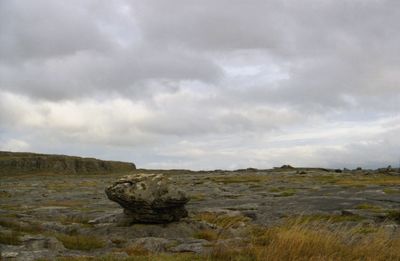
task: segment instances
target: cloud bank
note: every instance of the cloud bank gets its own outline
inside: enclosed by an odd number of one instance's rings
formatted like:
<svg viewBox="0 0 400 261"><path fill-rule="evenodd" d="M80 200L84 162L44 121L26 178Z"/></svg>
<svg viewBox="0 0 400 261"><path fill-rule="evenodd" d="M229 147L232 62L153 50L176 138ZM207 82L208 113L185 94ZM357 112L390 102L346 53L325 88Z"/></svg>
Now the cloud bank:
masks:
<svg viewBox="0 0 400 261"><path fill-rule="evenodd" d="M341 167L375 167L398 164L400 139L400 61L397 56L400 39L400 2L386 0L340 1L327 0L285 1L237 0L199 1L185 0L157 1L153 0L77 1L59 1L41 0L33 2L4 0L0 2L0 149L7 150L71 154L132 161L140 167L156 168L227 169L250 167L264 168L282 165Z"/></svg>

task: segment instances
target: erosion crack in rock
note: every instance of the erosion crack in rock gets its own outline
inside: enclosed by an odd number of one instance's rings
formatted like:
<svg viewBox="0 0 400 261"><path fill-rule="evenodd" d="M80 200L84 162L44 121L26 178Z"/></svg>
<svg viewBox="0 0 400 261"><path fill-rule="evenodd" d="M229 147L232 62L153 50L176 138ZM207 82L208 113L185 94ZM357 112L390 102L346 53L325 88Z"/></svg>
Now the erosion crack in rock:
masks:
<svg viewBox="0 0 400 261"><path fill-rule="evenodd" d="M109 199L116 202L124 208L124 213L131 219L132 223L167 223L180 220L182 218L187 216L188 214L184 206L189 200L184 193L171 183L167 177L157 174L136 174L126 176L115 182L111 186L107 187L105 191Z"/></svg>

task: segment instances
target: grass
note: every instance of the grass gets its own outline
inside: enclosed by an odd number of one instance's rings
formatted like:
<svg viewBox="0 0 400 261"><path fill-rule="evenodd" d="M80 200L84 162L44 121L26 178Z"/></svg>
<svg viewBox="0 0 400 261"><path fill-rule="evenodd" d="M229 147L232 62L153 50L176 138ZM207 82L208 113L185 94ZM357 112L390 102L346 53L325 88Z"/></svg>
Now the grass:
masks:
<svg viewBox="0 0 400 261"><path fill-rule="evenodd" d="M13 245L20 245L20 243L21 243L19 239L20 233L18 232L13 231L11 232L0 232L0 244Z"/></svg>
<svg viewBox="0 0 400 261"><path fill-rule="evenodd" d="M233 228L237 227L246 222L250 221L250 218L241 215L237 215L233 216L221 213L205 212L203 212L198 214L193 218L196 220L200 220L205 221L211 224L213 224L221 228Z"/></svg>
<svg viewBox="0 0 400 261"><path fill-rule="evenodd" d="M274 194L274 197L285 197L292 196L296 194L296 190L292 188L287 188L280 187L276 188L272 188L268 191L275 193L280 193L278 194Z"/></svg>
<svg viewBox="0 0 400 261"><path fill-rule="evenodd" d="M214 230L208 229L204 229L197 232L192 236L195 238L208 240L206 241L214 241L218 239L218 233Z"/></svg>
<svg viewBox="0 0 400 261"><path fill-rule="evenodd" d="M76 188L77 184L70 183L66 183L65 181L62 183L57 183L53 182L49 184L46 185L46 189L48 190L52 190L60 192L61 191L66 191L71 190L75 188Z"/></svg>
<svg viewBox="0 0 400 261"><path fill-rule="evenodd" d="M149 250L140 245L132 245L125 248L124 247L124 252L128 254L130 256L145 256L150 254Z"/></svg>
<svg viewBox="0 0 400 261"><path fill-rule="evenodd" d="M368 210L374 212L381 212L382 210L383 209L379 206L366 203L362 204L361 204L357 206L356 205L356 209Z"/></svg>
<svg viewBox="0 0 400 261"><path fill-rule="evenodd" d="M368 234L375 233L379 231L379 228L372 226L369 225L365 226L360 226L354 227L351 231L355 234Z"/></svg>
<svg viewBox="0 0 400 261"><path fill-rule="evenodd" d="M70 207L72 208L77 207L81 207L84 205L85 205L83 201L77 200L50 200L48 201L40 203L42 204L40 205L44 207L49 206L66 207Z"/></svg>
<svg viewBox="0 0 400 261"><path fill-rule="evenodd" d="M14 221L6 220L0 220L0 226L9 228L15 232L23 233L36 234L43 232L43 228L38 224L31 224L33 223L27 224Z"/></svg>
<svg viewBox="0 0 400 261"><path fill-rule="evenodd" d="M385 174L373 175L351 174L352 175L344 174L326 174L322 175L318 173L317 175L307 176L299 176L301 175L293 176L282 177L276 178L280 180L285 180L290 183L294 183L303 184L309 182L318 184L323 185L337 185L349 187L364 187L373 185L384 186L393 186L400 185L400 176L386 175Z"/></svg>
<svg viewBox="0 0 400 261"><path fill-rule="evenodd" d="M210 256L207 260L246 260L253 261L304 260L400 260L400 239L392 238L386 234L383 227L379 227L373 230L369 229L368 234L360 234L345 228L338 228L334 229L327 223L323 222L310 224L310 223L289 222L277 227L267 228L255 227L249 233L251 238L250 243L243 247L235 245L227 245L214 248Z"/></svg>
<svg viewBox="0 0 400 261"><path fill-rule="evenodd" d="M190 196L191 201L201 201L205 200L206 196L204 193L197 193L199 194L194 194Z"/></svg>
<svg viewBox="0 0 400 261"><path fill-rule="evenodd" d="M9 192L5 191L0 191L0 198L10 198L11 196L11 194Z"/></svg>
<svg viewBox="0 0 400 261"><path fill-rule="evenodd" d="M69 235L59 234L55 236L59 241L63 243L64 247L75 250L82 250L87 251L95 249L102 248L105 246L105 241L102 239L94 236L76 235Z"/></svg>
<svg viewBox="0 0 400 261"><path fill-rule="evenodd" d="M375 176L366 176L364 175L362 176L344 177L337 180L335 184L349 186L361 186L378 185L382 186L391 185L400 185L400 177L398 176L387 176L383 175Z"/></svg>
<svg viewBox="0 0 400 261"><path fill-rule="evenodd" d="M384 187L383 192L386 194L399 194L400 192L400 190L399 189L385 188Z"/></svg>
<svg viewBox="0 0 400 261"><path fill-rule="evenodd" d="M84 256L80 257L60 257L55 260L58 261L205 261L204 256L188 253L182 253L178 254L169 254L149 255L145 255L133 256L125 258L117 257L110 255L99 257L93 258ZM45 261L50 261L49 259Z"/></svg>
<svg viewBox="0 0 400 261"><path fill-rule="evenodd" d="M227 184L240 183L254 183L265 182L269 180L270 179L269 177L264 175L250 174L242 174L240 175L221 175L210 177L209 179L214 182L219 183Z"/></svg>
<svg viewBox="0 0 400 261"><path fill-rule="evenodd" d="M390 210L389 212L388 210L386 217L390 220L397 221L395 222L400 223L400 211L398 210Z"/></svg>
<svg viewBox="0 0 400 261"><path fill-rule="evenodd" d="M300 223L321 222L331 223L350 222L355 222L362 221L364 218L358 215L336 215L318 214L314 214L312 215L302 215L297 217L291 218L296 222Z"/></svg>
<svg viewBox="0 0 400 261"><path fill-rule="evenodd" d="M90 218L85 216L79 215L75 216L64 216L59 219L60 223L64 225L68 225L70 224L77 223L87 225L90 219Z"/></svg>

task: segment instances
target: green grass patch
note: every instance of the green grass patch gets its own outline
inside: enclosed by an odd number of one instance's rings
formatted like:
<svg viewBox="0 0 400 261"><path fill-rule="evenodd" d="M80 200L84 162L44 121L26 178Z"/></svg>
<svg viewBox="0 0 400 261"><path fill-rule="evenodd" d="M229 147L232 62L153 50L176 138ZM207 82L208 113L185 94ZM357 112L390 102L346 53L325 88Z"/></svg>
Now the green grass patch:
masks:
<svg viewBox="0 0 400 261"><path fill-rule="evenodd" d="M277 188L275 187L268 190L273 193L277 193L279 194L274 194L274 197L287 197L292 196L296 194L296 190L292 188L289 188L279 187Z"/></svg>
<svg viewBox="0 0 400 261"><path fill-rule="evenodd" d="M390 210L389 212L388 210L386 217L390 220L397 221L395 222L400 223L400 210Z"/></svg>
<svg viewBox="0 0 400 261"><path fill-rule="evenodd" d="M362 203L364 204L361 204L357 206L356 205L356 209L367 210L374 212L381 212L382 210L383 209L379 206L366 203Z"/></svg>
<svg viewBox="0 0 400 261"><path fill-rule="evenodd" d="M0 232L0 244L11 245L20 245L20 239L19 241L20 233L18 232L13 231L11 232Z"/></svg>
<svg viewBox="0 0 400 261"><path fill-rule="evenodd" d="M242 174L240 175L222 175L210 177L210 180L217 183L229 184L236 183L252 183L265 182L271 179L267 176L263 175L249 174Z"/></svg>
<svg viewBox="0 0 400 261"><path fill-rule="evenodd" d="M19 232L32 234L36 234L40 233L44 231L42 227L38 224L27 223L23 223L10 220L0 220L0 226L6 227L16 232Z"/></svg>
<svg viewBox="0 0 400 261"><path fill-rule="evenodd" d="M80 215L76 215L78 216L64 216L59 219L60 223L64 225L67 225L75 223L81 224L88 225L88 223L90 219L89 217Z"/></svg>
<svg viewBox="0 0 400 261"><path fill-rule="evenodd" d="M0 198L10 198L11 196L11 194L9 192L5 191L0 191Z"/></svg>
<svg viewBox="0 0 400 261"><path fill-rule="evenodd" d="M204 193L197 193L199 194L194 194L190 196L190 200L193 201L201 201L205 200L206 197Z"/></svg>
<svg viewBox="0 0 400 261"><path fill-rule="evenodd" d="M60 234L56 235L56 237L59 241L63 243L64 247L69 248L67 249L80 250L87 251L95 249L102 248L105 246L105 241L102 239L94 236L76 235L69 235Z"/></svg>
<svg viewBox="0 0 400 261"><path fill-rule="evenodd" d="M385 194L399 194L400 192L400 190L398 189L388 188L384 188L383 191Z"/></svg>

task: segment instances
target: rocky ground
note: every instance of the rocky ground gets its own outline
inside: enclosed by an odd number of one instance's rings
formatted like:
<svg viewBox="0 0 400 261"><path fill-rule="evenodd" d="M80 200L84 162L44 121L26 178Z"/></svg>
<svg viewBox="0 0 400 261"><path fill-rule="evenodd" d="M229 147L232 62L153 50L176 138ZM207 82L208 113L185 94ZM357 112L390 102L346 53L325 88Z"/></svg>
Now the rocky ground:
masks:
<svg viewBox="0 0 400 261"><path fill-rule="evenodd" d="M110 255L118 259L150 252L207 254L216 245L245 238L250 226L275 226L289 217L328 220L351 226L362 224L383 224L394 233L398 231L397 223L400 219L400 175L397 170L387 169L373 171L361 170L345 171L318 169L297 169L286 167L270 170L245 169L233 172L223 171L201 172L183 171L163 171L135 170L136 173L160 173L169 176L191 199L186 206L190 216L180 221L162 225L148 224L137 224L129 225L116 217L123 211L120 206L106 197L103 189L125 174L92 175L41 174L5 175L0 176L0 245L1 257L6 260L53 260L58 258L91 257Z"/></svg>

